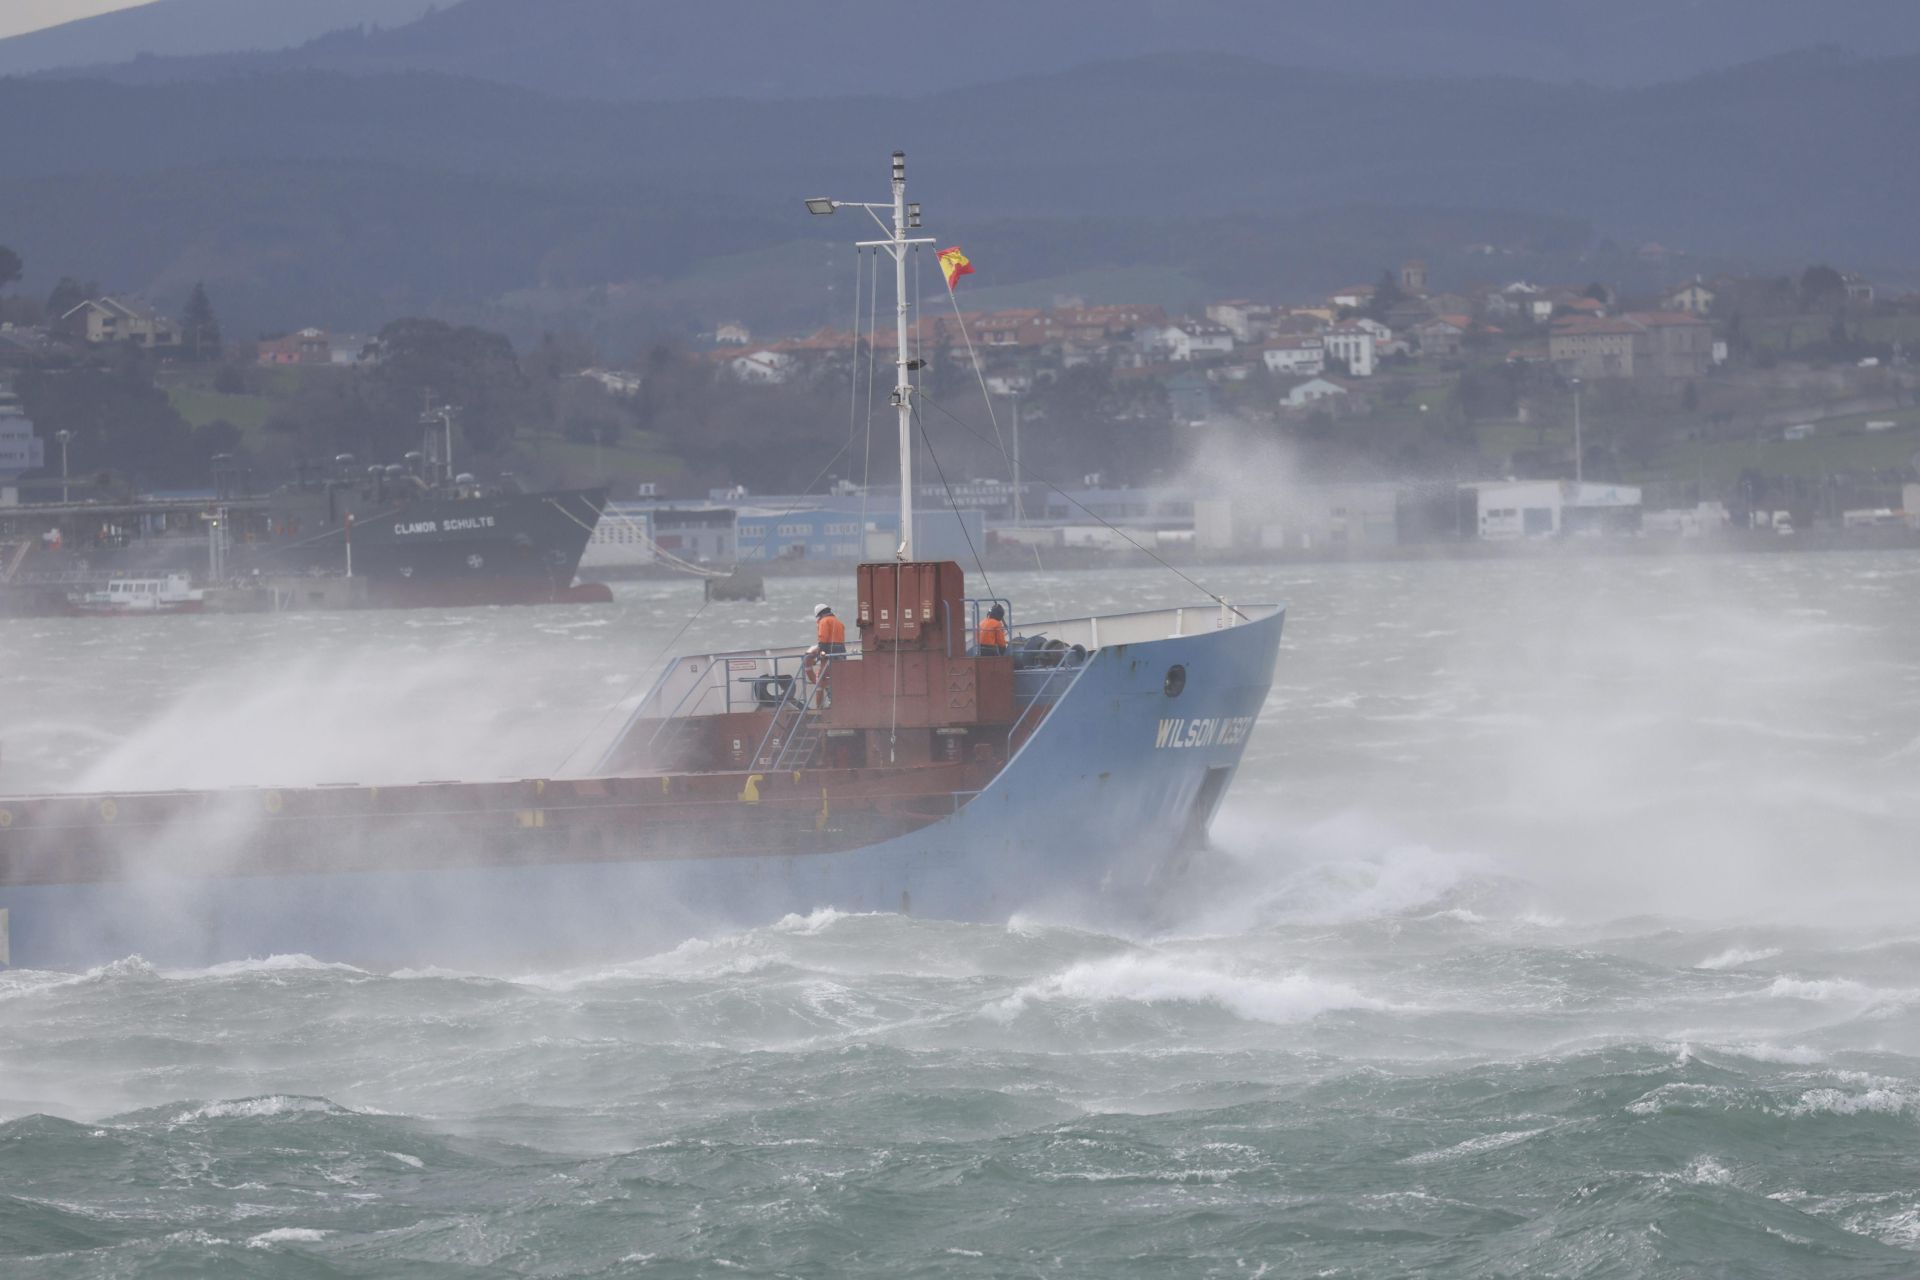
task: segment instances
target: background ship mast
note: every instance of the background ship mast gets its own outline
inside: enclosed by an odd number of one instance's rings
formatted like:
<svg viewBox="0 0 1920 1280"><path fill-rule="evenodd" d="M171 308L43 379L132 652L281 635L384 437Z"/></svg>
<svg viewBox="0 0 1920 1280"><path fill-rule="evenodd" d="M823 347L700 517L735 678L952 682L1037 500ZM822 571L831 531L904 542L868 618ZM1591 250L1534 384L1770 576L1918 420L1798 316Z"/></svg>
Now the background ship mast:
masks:
<svg viewBox="0 0 1920 1280"><path fill-rule="evenodd" d="M810 214L828 215L845 206L865 209L888 235L886 239L857 242L857 247L883 249L894 259L896 282L896 384L891 398L898 415L900 466L900 540L895 558L908 561L913 558L912 407L913 386L910 375L915 365L909 360L907 265L909 247L932 243L931 237L909 238L907 231L920 228L920 206L906 201L905 152L896 150L892 155L892 201L885 203L840 201L827 198L809 198L805 202ZM890 211L891 219L882 218L881 210Z"/></svg>

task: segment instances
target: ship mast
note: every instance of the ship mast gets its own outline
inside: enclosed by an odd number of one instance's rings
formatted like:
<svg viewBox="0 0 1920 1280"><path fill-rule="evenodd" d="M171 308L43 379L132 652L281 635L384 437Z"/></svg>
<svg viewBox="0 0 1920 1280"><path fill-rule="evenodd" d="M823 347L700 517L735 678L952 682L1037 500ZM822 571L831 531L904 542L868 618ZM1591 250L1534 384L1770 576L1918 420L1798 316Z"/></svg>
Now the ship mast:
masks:
<svg viewBox="0 0 1920 1280"><path fill-rule="evenodd" d="M896 382L891 401L897 411L900 461L900 540L895 558L905 561L913 558L912 403L913 386L910 374L918 365L909 358L908 252L912 246L932 243L931 238L907 236L907 231L920 228L920 206L906 201L905 152L896 150L892 155L892 197L890 202L851 202L809 197L805 202L810 213L826 216L845 206L865 209L887 235L886 239L857 242L857 247L883 249L894 259L896 286ZM883 219L882 210L891 216Z"/></svg>

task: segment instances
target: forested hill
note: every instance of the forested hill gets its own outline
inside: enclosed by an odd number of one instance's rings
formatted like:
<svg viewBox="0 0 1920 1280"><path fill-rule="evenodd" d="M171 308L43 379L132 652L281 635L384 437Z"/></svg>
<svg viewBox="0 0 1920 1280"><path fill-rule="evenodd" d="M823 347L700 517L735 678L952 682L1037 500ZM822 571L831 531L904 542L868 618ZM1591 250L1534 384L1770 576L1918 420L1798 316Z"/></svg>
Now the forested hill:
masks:
<svg viewBox="0 0 1920 1280"><path fill-rule="evenodd" d="M1614 0L1605 6L1513 0L1371 0L1361 5L1292 0L977 0L958 7L902 6L892 0L465 0L430 11L424 0L157 0L152 4L0 43L0 73L127 62L139 53L188 56L149 58L115 69L114 76L145 79L310 69L369 74L406 70L458 73L561 95L612 99L803 98L852 94L929 92L1171 50L1236 53L1295 66L1423 76L1511 75L1548 82L1641 85L1678 79L1797 49L1829 44L1887 55L1920 52L1920 7L1907 0ZM212 57L235 50L273 51Z"/></svg>
<svg viewBox="0 0 1920 1280"><path fill-rule="evenodd" d="M1213 289L1267 293L1373 274L1385 252L1444 253L1474 240L1577 252L1584 232L1702 250L1911 266L1910 212L1920 205L1920 176L1906 160L1911 122L1920 117L1920 56L1864 60L1809 53L1643 90L1553 86L1513 78L1450 80L1288 69L1220 55L1159 55L896 100L841 96L783 102L589 103L454 76L293 71L154 86L65 79L0 80L0 239L27 258L30 286L72 272L169 299L204 277L240 328L364 324L423 307L476 304L516 290L685 279L788 241L851 231L804 218L799 197L884 191L884 154L899 145L912 153L916 190L941 234L965 240L1003 285L1098 266L1164 264ZM1431 210L1357 251L1335 209ZM777 249L757 284L817 283L824 250Z"/></svg>
<svg viewBox="0 0 1920 1280"><path fill-rule="evenodd" d="M271 51L297 46L333 31L370 24L405 25L434 8L434 0L156 0L0 40L0 75L125 63L135 59L173 56L186 58L233 51Z"/></svg>

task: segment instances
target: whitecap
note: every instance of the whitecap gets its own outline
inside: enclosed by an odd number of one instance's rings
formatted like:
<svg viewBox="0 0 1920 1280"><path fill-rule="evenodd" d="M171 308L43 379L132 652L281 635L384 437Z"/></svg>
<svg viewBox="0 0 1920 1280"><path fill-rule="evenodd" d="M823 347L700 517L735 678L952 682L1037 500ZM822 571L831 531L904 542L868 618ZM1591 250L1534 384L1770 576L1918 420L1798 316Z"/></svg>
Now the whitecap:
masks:
<svg viewBox="0 0 1920 1280"><path fill-rule="evenodd" d="M1754 1061L1803 1066L1815 1065L1825 1060L1825 1054L1820 1050L1804 1045L1779 1045L1763 1042L1730 1043L1722 1047L1728 1052Z"/></svg>
<svg viewBox="0 0 1920 1280"><path fill-rule="evenodd" d="M204 1120L254 1118L268 1118L293 1114L315 1114L348 1115L356 1113L323 1098L287 1095L267 1095L258 1097L212 1102L178 1113L172 1122L176 1124L186 1124Z"/></svg>
<svg viewBox="0 0 1920 1280"><path fill-rule="evenodd" d="M1763 994L1771 998L1799 1000L1820 1003L1867 1005L1898 998L1900 994L1870 987L1850 979L1801 979L1783 976L1774 979Z"/></svg>
<svg viewBox="0 0 1920 1280"><path fill-rule="evenodd" d="M1390 1007L1346 984L1298 972L1276 977L1223 968L1198 960L1186 960L1155 953L1131 953L1079 962L1056 974L1027 985L982 1011L1000 1021L1019 1015L1032 1002L1077 1002L1095 1005L1123 1002L1150 1004L1209 1004L1245 1020L1283 1024L1305 1021L1335 1009L1381 1009Z"/></svg>
<svg viewBox="0 0 1920 1280"><path fill-rule="evenodd" d="M289 953L220 963L201 969L163 971L162 976L179 981L208 978L228 978L255 974L297 972L341 972L364 975L366 971L345 963L323 961L303 953Z"/></svg>
<svg viewBox="0 0 1920 1280"><path fill-rule="evenodd" d="M1420 1153L1405 1158L1401 1163L1412 1164L1424 1164L1453 1159L1514 1145L1550 1131L1550 1127L1500 1132L1472 1138L1446 1148Z"/></svg>
<svg viewBox="0 0 1920 1280"><path fill-rule="evenodd" d="M1807 1090L1794 1105L1786 1110L1788 1115L1799 1117L1822 1115L1847 1116L1866 1114L1899 1115L1915 1109L1917 1098L1910 1092L1887 1088L1876 1088L1853 1094L1833 1087Z"/></svg>
<svg viewBox="0 0 1920 1280"><path fill-rule="evenodd" d="M80 981L100 982L131 978L147 978L160 976L158 970L138 955L133 955L89 969L79 976Z"/></svg>
<svg viewBox="0 0 1920 1280"><path fill-rule="evenodd" d="M1781 955L1781 948L1744 949L1734 946L1698 962L1694 967L1699 969L1718 970L1746 966Z"/></svg>
<svg viewBox="0 0 1920 1280"><path fill-rule="evenodd" d="M249 1248L266 1249L280 1244L301 1243L319 1243L331 1233L325 1230L309 1228L277 1228L251 1237L247 1242Z"/></svg>
<svg viewBox="0 0 1920 1280"><path fill-rule="evenodd" d="M1668 1082L1629 1103L1625 1108L1630 1114L1649 1117L1669 1112L1702 1111L1707 1110L1732 1111L1742 1100L1733 1090L1719 1086L1682 1082Z"/></svg>
<svg viewBox="0 0 1920 1280"><path fill-rule="evenodd" d="M845 912L831 907L818 908L807 914L789 913L769 927L770 932L809 934L817 934L841 921L863 915L874 915L878 913Z"/></svg>
<svg viewBox="0 0 1920 1280"><path fill-rule="evenodd" d="M1711 1156L1702 1156L1695 1159L1688 1167L1683 1176L1686 1181L1699 1185L1730 1185L1733 1180L1733 1172Z"/></svg>

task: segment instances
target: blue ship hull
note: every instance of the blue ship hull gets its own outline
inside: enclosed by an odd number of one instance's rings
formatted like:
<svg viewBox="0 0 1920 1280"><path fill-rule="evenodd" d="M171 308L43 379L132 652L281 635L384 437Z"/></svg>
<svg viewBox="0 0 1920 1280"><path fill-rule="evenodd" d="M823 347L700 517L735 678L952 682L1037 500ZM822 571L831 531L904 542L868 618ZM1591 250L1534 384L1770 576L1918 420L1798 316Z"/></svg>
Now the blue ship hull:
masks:
<svg viewBox="0 0 1920 1280"><path fill-rule="evenodd" d="M1171 860L1202 842L1270 689L1285 614L1275 608L1229 628L1096 649L1030 738L979 794L960 798L955 812L909 833L844 852L780 856L730 856L269 875L163 877L0 887L5 963L17 968L76 970L133 955L172 968L294 952L378 969L425 963L454 966L637 955L721 928L757 926L822 909L895 912L988 923L1056 902L1077 909L1149 893ZM1184 686L1170 692L1169 671L1184 667Z"/></svg>

